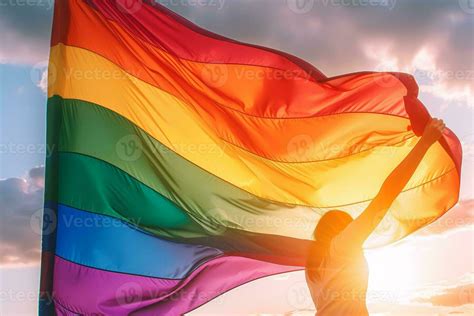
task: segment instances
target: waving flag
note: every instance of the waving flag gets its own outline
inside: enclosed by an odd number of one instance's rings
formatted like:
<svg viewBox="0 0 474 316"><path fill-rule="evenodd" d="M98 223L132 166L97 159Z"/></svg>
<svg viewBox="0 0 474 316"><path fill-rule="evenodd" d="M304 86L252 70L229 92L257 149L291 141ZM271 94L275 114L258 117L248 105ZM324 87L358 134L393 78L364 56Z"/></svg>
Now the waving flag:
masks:
<svg viewBox="0 0 474 316"><path fill-rule="evenodd" d="M417 97L418 87L411 76L397 73L358 73L328 78L311 65L293 56L267 48L237 42L203 30L154 2L98 0L56 1L50 58L48 102L48 145L55 150L47 162L47 185L43 240L41 312L63 315L91 314L120 315L177 315L189 312L221 294L244 283L266 276L301 269L304 265L313 230L319 219L328 210L341 209L356 217L377 193L386 177L413 147L430 116ZM461 149L458 139L450 130L446 130L442 141L434 145L367 245L371 247L393 242L437 219L458 201Z"/></svg>

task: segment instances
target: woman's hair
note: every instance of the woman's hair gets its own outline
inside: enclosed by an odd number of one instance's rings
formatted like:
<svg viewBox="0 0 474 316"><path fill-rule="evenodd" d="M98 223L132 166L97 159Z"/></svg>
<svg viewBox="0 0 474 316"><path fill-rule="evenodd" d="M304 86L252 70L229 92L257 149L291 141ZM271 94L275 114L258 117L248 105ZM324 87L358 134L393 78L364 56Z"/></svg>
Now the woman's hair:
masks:
<svg viewBox="0 0 474 316"><path fill-rule="evenodd" d="M333 238L345 229L354 219L348 214L342 211L337 210L333 210L324 214L319 221L314 231L313 236L315 242L310 249L306 266L307 271L311 279L316 280L320 278L319 269L323 260L329 255L329 248Z"/></svg>

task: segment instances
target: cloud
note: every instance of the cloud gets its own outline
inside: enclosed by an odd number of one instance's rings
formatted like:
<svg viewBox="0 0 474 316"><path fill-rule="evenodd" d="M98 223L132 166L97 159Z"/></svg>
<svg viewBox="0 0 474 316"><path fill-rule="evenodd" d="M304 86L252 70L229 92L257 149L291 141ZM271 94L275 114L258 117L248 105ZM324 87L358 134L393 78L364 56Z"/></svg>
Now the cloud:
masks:
<svg viewBox="0 0 474 316"><path fill-rule="evenodd" d="M41 211L43 198L44 178L44 167L37 167L30 170L28 176L24 178L11 178L0 180L0 212L2 219L0 222L0 265L27 264L38 262L40 253L39 246L40 234L38 213L39 215Z"/></svg>
<svg viewBox="0 0 474 316"><path fill-rule="evenodd" d="M392 302L388 301L384 302L374 302L369 300L368 304L370 315L391 316L408 316L415 315L420 316L443 315L472 315L474 300L474 274L470 273L460 278L457 278L435 284L427 284L421 287L415 288L406 293L406 300Z"/></svg>
<svg viewBox="0 0 474 316"><path fill-rule="evenodd" d="M389 1L387 5L359 5L369 1L289 0L280 1L268 0L256 1L245 0L241 1L228 1L221 10L211 6L171 6L172 9L214 32L245 41L269 46L295 54L311 62L329 76L352 72L370 70L396 70L409 72L415 74L423 84L425 91L448 101L469 101L474 89L474 66L472 62L474 19L474 15L464 11L457 1L434 0L429 2L422 0L407 0ZM307 10L295 11L293 7L297 1L310 4Z"/></svg>
<svg viewBox="0 0 474 316"><path fill-rule="evenodd" d="M445 289L443 293L438 295L434 295L434 296L427 299L419 300L422 302L428 302L435 306L446 306L453 307L465 305L470 304L474 304L474 284L466 284L468 285L463 285L456 287Z"/></svg>
<svg viewBox="0 0 474 316"><path fill-rule="evenodd" d="M428 303L434 306L456 307L465 305L474 304L474 274L471 273L466 275L454 285L446 285L439 287L435 287L431 289L432 293L426 297L426 294L422 295L413 301L420 303Z"/></svg>
<svg viewBox="0 0 474 316"><path fill-rule="evenodd" d="M44 94L47 94L48 86L48 70L46 69L44 69L41 75L41 78L37 84L37 88L38 87L42 90Z"/></svg>
<svg viewBox="0 0 474 316"><path fill-rule="evenodd" d="M52 15L52 0L39 0L17 1L6 0L0 2L0 27L2 30L2 44L0 47L0 63L23 64L35 64L42 61L47 60L48 56Z"/></svg>
<svg viewBox="0 0 474 316"><path fill-rule="evenodd" d="M231 0L155 0L202 26L215 32L243 41L269 46L295 54L311 62L329 76L358 71L373 70L399 70L415 74L425 92L447 101L473 105L474 73L472 54L474 47L474 14L462 5L464 0L455 1L437 0L388 0L384 1L350 0ZM52 15L52 0L29 0L30 5L15 5L16 1L6 2L0 13L0 25L3 31L0 59L0 63L25 63L33 65L47 59Z"/></svg>
<svg viewBox="0 0 474 316"><path fill-rule="evenodd" d="M462 229L472 229L474 224L474 199L467 200L461 200L457 205L436 221L416 233L416 237L423 237L437 235Z"/></svg>

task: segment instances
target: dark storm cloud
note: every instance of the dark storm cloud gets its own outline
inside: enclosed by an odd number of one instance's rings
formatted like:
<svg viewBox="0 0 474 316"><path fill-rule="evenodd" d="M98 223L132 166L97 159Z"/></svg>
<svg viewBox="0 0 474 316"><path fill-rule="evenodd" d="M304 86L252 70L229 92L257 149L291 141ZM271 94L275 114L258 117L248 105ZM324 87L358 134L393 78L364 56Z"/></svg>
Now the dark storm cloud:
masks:
<svg viewBox="0 0 474 316"><path fill-rule="evenodd" d="M36 263L39 259L40 231L38 222L41 211L43 197L44 177L44 168L38 167L30 170L29 175L27 179L17 178L12 178L0 180L0 212L2 220L0 222L0 264Z"/></svg>

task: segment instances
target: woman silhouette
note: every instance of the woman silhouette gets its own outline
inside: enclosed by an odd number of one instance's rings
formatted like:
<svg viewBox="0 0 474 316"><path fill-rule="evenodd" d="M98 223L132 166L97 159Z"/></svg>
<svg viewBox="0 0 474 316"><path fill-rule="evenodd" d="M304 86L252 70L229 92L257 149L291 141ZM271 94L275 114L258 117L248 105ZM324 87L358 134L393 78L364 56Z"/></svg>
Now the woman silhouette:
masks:
<svg viewBox="0 0 474 316"><path fill-rule="evenodd" d="M438 119L432 119L427 126L420 140L409 154L392 172L385 181L377 195L362 214L354 220L347 213L336 210L327 212L320 220L314 232L314 237L316 241L311 248L306 267L306 280L313 300L317 310L316 316L357 316L368 315L366 304L366 295L368 283L368 266L363 251L363 244L384 217L393 202L403 189L415 171L429 147L440 138L445 127L443 121Z"/></svg>

